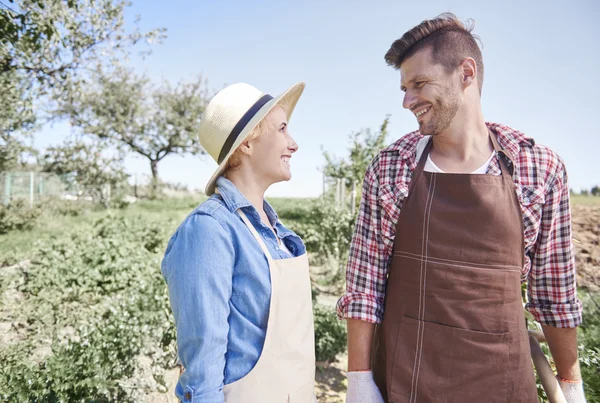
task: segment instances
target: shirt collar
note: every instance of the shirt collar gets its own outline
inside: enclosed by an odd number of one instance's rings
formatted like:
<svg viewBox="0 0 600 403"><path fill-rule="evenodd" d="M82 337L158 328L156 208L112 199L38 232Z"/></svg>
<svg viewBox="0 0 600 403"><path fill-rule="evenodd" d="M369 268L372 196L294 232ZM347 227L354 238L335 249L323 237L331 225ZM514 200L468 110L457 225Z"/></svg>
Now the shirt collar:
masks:
<svg viewBox="0 0 600 403"><path fill-rule="evenodd" d="M535 141L531 138L527 137L524 133L501 124L489 122L486 122L486 126L496 135L499 143L514 163L516 161L522 145L529 146L535 146ZM414 169L418 165L415 157L417 142L424 137L416 130L404 137L394 144L387 148L387 151L393 151L398 152L401 159L408 160L409 169Z"/></svg>
<svg viewBox="0 0 600 403"><path fill-rule="evenodd" d="M229 211L233 213L242 208L250 208L252 212L258 214L255 208L237 188L231 181L224 177L222 176L217 178L216 184L217 192L221 197ZM263 208L272 226L274 226L278 221L278 217L272 206L265 200L263 202Z"/></svg>

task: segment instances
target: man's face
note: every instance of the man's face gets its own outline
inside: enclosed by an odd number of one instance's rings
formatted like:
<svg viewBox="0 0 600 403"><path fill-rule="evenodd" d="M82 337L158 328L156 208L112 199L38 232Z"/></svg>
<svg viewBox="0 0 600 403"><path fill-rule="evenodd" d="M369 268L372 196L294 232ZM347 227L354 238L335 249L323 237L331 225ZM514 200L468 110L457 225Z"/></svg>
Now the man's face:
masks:
<svg viewBox="0 0 600 403"><path fill-rule="evenodd" d="M401 77L401 89L405 92L403 107L410 110L416 117L419 124L419 130L422 135L438 135L448 128L456 115L460 105L460 89L457 73L447 73L443 66L434 62L431 53L431 48L424 48L402 62L400 67Z"/></svg>

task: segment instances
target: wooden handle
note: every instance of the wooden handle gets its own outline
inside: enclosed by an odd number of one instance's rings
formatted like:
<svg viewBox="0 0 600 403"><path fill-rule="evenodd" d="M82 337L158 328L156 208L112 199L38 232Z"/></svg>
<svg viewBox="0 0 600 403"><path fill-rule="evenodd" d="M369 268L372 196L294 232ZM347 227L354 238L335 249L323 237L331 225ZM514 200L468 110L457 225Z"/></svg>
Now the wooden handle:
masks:
<svg viewBox="0 0 600 403"><path fill-rule="evenodd" d="M538 375L550 403L567 403L561 388L544 354L538 341L541 333L541 339L544 340L543 333L536 331L529 330L529 336L531 355Z"/></svg>

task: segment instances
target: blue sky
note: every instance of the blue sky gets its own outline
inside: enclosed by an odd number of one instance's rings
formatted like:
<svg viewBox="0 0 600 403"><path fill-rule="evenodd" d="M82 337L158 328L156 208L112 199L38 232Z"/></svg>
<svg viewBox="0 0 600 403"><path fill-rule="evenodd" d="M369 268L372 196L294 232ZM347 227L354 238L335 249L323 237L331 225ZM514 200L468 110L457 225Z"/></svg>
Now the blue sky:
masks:
<svg viewBox="0 0 600 403"><path fill-rule="evenodd" d="M565 160L572 189L588 188L600 183L600 134L596 120L600 114L600 79L597 71L600 61L600 3L595 0L547 1L355 1L310 0L298 1L173 1L136 0L127 15L142 15L142 28L167 27L167 38L162 45L153 46L153 55L144 60L132 60L134 67L157 81L164 79L174 82L192 79L201 73L215 90L236 82L247 82L275 96L297 81L305 81L307 86L290 122L290 131L300 146L299 152L292 158L292 181L271 186L267 196L306 197L319 195L323 186L319 168L323 165L322 147L337 156L346 156L349 134L362 128L378 128L387 114L391 115L389 143L418 127L414 116L403 109L398 72L384 63L383 56L393 41L422 20L450 10L463 19L472 18L476 23L474 32L482 39L485 70L482 105L486 120L506 124L523 131L540 143L550 146ZM170 156L158 164L161 179L186 184L202 190L217 165L210 157ZM68 126L59 124L36 135L36 147L60 143L69 132ZM126 160L127 172L148 175L150 171L147 161L132 157Z"/></svg>

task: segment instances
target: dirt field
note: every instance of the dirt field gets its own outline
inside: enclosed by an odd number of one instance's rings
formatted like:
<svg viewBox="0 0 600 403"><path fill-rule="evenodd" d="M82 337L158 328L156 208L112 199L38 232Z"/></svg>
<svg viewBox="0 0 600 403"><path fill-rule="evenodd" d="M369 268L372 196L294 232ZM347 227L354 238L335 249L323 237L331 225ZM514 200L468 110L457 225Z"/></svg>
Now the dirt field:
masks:
<svg viewBox="0 0 600 403"><path fill-rule="evenodd" d="M585 288L592 292L600 292L600 205L573 205L572 218L574 245L576 249L577 281L579 287Z"/></svg>

